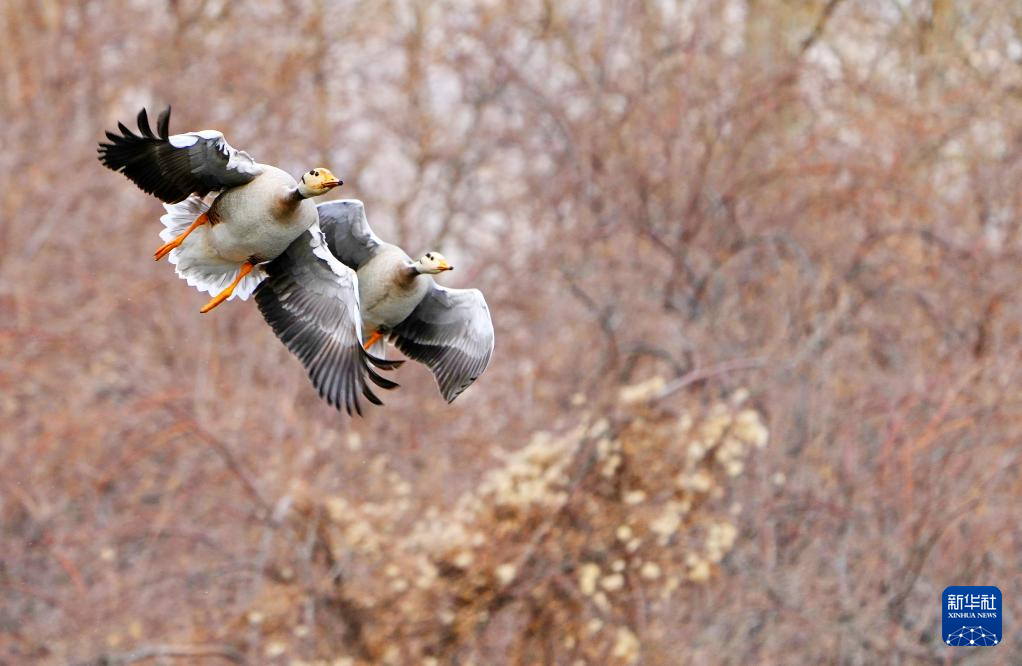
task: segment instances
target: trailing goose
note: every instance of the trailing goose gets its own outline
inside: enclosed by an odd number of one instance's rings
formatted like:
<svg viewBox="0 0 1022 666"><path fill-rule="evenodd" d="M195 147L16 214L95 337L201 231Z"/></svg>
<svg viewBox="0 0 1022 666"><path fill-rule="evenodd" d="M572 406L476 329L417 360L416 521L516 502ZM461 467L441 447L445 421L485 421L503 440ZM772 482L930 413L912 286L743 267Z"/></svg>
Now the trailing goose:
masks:
<svg viewBox="0 0 1022 666"><path fill-rule="evenodd" d="M443 398L449 403L473 383L488 366L494 346L494 332L489 310L481 292L476 289L450 289L439 286L430 276L454 269L440 253L428 252L415 262L400 248L379 239L369 227L362 201L344 200L318 204L319 226L329 250L318 244L313 249L303 237L295 241L288 250L266 266L268 276L254 294L262 314L280 338L302 360L314 385L321 390L330 383L324 367L328 364L316 350L334 337L340 320L347 322L359 312L364 349L373 351L373 357L383 358L387 339L409 358L424 363L433 373ZM352 299L346 285L339 282L340 269L345 267L357 273L358 301Z"/></svg>
<svg viewBox="0 0 1022 666"><path fill-rule="evenodd" d="M109 143L99 143L99 160L106 166L127 176L142 190L162 200L167 213L160 219L166 227L160 235L166 242L153 254L156 261L168 255L180 278L215 297L201 309L204 314L229 298L247 299L266 276L265 265L287 251L308 270L295 273L291 279L304 280L295 299L281 308L299 308L304 319L298 328L274 330L315 373L313 381L331 406L361 413L359 394L375 404L383 404L367 385L367 379L386 390L398 385L378 375L373 368L392 369L401 363L373 358L363 350L356 275L330 255L318 226L319 215L310 198L325 194L342 183L327 168L315 168L303 174L299 180L271 165L257 163L248 153L232 148L219 131L209 130L169 135L170 107L158 117L155 133L150 126L145 108L137 115L138 135L118 122L119 134L106 132ZM317 293L329 294L325 301L316 299Z"/></svg>
<svg viewBox="0 0 1022 666"><path fill-rule="evenodd" d="M215 296L201 310L204 314L231 297L248 298L263 276L257 265L275 258L319 219L311 198L322 195L342 184L327 168L315 168L303 174L299 181L275 166L257 163L248 153L232 148L219 131L209 130L169 135L170 106L158 117L155 134L152 130L144 107L137 116L138 135L118 122L120 134L106 132L109 143L99 143L99 160L110 169L123 173L142 190L162 200L168 213L160 219L166 227L160 237L166 241L154 254L155 261L169 255L180 277L200 290ZM215 195L210 203L204 197Z"/></svg>

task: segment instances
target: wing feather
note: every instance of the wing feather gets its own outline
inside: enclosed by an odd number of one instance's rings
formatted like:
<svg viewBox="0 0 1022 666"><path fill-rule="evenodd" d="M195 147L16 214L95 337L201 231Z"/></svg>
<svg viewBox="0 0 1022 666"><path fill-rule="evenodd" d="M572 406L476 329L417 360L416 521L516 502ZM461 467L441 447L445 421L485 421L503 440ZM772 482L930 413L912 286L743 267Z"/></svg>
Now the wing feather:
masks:
<svg viewBox="0 0 1022 666"><path fill-rule="evenodd" d="M303 364L313 385L323 399L336 408L361 414L360 395L376 405L383 404L368 385L369 381L385 389L396 387L395 383L379 375L373 368L390 369L401 363L376 359L365 352L362 347L357 281L356 273L339 263L329 252L319 226L315 225L294 241L283 254L264 266L268 276L256 291L256 301L263 316L281 341Z"/></svg>
<svg viewBox="0 0 1022 666"><path fill-rule="evenodd" d="M369 227L362 202L357 200L339 200L323 203L317 206L320 224L327 241L331 253L342 263L353 270L357 270L379 251L384 244Z"/></svg>
<svg viewBox="0 0 1022 666"><path fill-rule="evenodd" d="M447 289L434 283L430 291L409 317L391 332L390 340L405 355L426 365L433 373L443 397L450 403L474 382L488 367L494 346L494 332L488 307L481 292L476 289Z"/></svg>
<svg viewBox="0 0 1022 666"><path fill-rule="evenodd" d="M262 172L262 168L246 153L230 146L219 131L207 130L171 136L169 132L170 106L159 115L155 134L150 125L147 111L143 108L137 116L138 135L131 131L121 122L116 123L120 134L105 132L109 143L100 143L98 149L100 161L110 169L123 173L141 189L168 203L178 203L193 194L202 197L210 192L247 184Z"/></svg>

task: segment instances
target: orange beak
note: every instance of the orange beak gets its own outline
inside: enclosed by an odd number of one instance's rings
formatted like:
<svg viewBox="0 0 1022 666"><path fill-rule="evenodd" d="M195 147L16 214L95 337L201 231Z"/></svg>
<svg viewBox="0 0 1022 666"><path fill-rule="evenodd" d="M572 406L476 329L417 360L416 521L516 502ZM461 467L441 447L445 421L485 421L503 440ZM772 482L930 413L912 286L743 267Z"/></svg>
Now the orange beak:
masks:
<svg viewBox="0 0 1022 666"><path fill-rule="evenodd" d="M343 185L343 181L337 180L333 180L331 181L325 181L322 185L324 187L332 189L332 188Z"/></svg>

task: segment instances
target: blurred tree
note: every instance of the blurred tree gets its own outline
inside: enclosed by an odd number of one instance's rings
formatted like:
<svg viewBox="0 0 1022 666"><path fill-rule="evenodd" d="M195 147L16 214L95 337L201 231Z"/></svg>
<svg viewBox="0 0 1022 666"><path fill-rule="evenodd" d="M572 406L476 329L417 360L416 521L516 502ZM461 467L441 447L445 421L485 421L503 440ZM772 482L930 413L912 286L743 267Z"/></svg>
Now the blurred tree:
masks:
<svg viewBox="0 0 1022 666"><path fill-rule="evenodd" d="M1019 615L1016 552L1020 535L1019 298L1022 120L1022 5L962 0L763 2L416 2L231 3L220 0L41 2L9 0L0 7L0 207L0 661L52 663L213 658L258 663L426 662L589 663L943 663L949 654L936 634L936 594L951 581L994 582ZM412 250L436 247L458 264L448 284L480 286L490 303L498 333L494 367L451 407L440 401L424 368L402 367L386 407L354 422L326 408L249 303L199 318L200 297L151 259L161 208L94 160L102 127L172 102L176 131L215 127L257 158L296 170L314 160L347 181L341 196L364 199L375 229ZM755 421L772 443L762 450L732 431Z"/></svg>

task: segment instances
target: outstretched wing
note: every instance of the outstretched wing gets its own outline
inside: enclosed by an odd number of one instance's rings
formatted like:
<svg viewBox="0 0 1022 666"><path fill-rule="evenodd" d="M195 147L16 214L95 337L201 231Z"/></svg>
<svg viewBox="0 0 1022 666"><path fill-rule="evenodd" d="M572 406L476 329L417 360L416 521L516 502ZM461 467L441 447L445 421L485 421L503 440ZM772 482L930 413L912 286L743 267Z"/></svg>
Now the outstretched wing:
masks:
<svg viewBox="0 0 1022 666"><path fill-rule="evenodd" d="M337 200L317 205L320 224L331 252L342 263L355 271L366 263L384 244L373 232L367 222L363 202L356 200Z"/></svg>
<svg viewBox="0 0 1022 666"><path fill-rule="evenodd" d="M383 404L367 384L367 378L383 389L395 388L397 384L380 376L373 368L392 369L401 363L377 359L364 352L362 345L357 280L355 273L341 264L330 254L318 225L313 225L307 234L303 234L291 244L285 252L263 267L268 275L257 290L255 296L259 309L280 340L299 358L321 397L334 407L361 414L359 393L375 405Z"/></svg>
<svg viewBox="0 0 1022 666"><path fill-rule="evenodd" d="M192 194L204 197L209 192L247 184L262 172L262 168L246 153L230 146L219 131L209 130L169 136L170 106L159 115L155 134L151 129L146 110L142 109L138 115L138 136L121 123L117 123L120 134L105 132L110 143L100 143L98 149L100 161L110 169L121 172L134 182L140 189L168 203L180 202Z"/></svg>
<svg viewBox="0 0 1022 666"><path fill-rule="evenodd" d="M392 330L390 340L405 355L426 365L433 373L443 397L450 403L483 373L489 364L494 346L494 331L488 307L481 292L476 289L447 289L434 283L429 293L406 320Z"/></svg>

